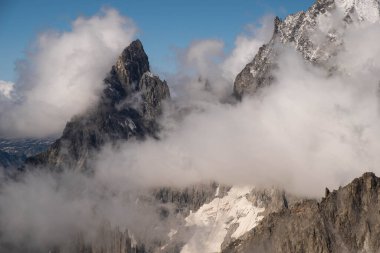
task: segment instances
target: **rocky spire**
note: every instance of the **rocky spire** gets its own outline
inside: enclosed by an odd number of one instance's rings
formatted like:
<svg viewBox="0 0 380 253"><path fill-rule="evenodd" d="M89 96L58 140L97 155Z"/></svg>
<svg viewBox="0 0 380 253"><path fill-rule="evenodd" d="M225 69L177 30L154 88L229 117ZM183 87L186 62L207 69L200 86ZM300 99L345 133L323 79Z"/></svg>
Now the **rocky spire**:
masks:
<svg viewBox="0 0 380 253"><path fill-rule="evenodd" d="M104 91L103 100L114 104L119 102L123 99L128 95L138 90L138 84L140 81L143 74L150 71L148 57L145 52L141 43L139 39L131 43L122 53L118 58L115 64L112 68L108 76L105 80L107 87Z"/></svg>
<svg viewBox="0 0 380 253"><path fill-rule="evenodd" d="M127 140L131 138L141 139L150 136L154 137L159 129L156 119L161 113L162 102L170 97L169 89L165 81L161 81L158 77L149 72L149 62L142 45L140 41L136 40L129 45L122 53L119 57L104 81L105 86L101 97L97 105L93 108L89 109L87 113L74 117L66 126L61 137L50 147L48 151L28 159L26 163L34 165L47 166L53 169L64 169L68 168L81 169L87 169L87 159L89 155L100 148L107 142L115 142L119 140Z"/></svg>

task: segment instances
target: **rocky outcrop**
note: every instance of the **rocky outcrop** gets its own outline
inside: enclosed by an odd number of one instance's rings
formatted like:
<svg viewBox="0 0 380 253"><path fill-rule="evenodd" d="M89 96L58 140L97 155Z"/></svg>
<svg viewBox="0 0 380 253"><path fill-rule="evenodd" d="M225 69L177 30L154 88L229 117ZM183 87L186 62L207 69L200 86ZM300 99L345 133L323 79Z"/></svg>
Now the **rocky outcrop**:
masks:
<svg viewBox="0 0 380 253"><path fill-rule="evenodd" d="M287 17L282 21L277 17L275 20L274 34L270 42L261 47L259 51L251 62L247 64L243 70L238 75L235 80L234 87L234 93L236 97L241 99L246 94L254 94L259 88L272 83L275 79L274 74L276 67L278 57L285 45L298 51L306 61L322 66L327 69L333 69L337 67L331 64L330 59L336 55L343 47L342 35L351 24L364 21L369 22L375 22L379 20L380 14L380 2L377 0L363 0L359 1L351 0L317 0L305 13L303 11Z"/></svg>
<svg viewBox="0 0 380 253"><path fill-rule="evenodd" d="M160 189L157 193L156 198L164 202L171 201L175 206L177 211L169 215L175 214L178 218L179 214L185 218L179 225L173 228L170 238L161 248L161 253L198 252L218 252L234 240L247 232L253 227L265 216L272 212L278 211L285 207L291 206L299 200L281 190L273 189L261 189L249 187L229 187L220 185L216 188L216 184L210 185L204 184L186 188L182 190L178 190L167 188Z"/></svg>
<svg viewBox="0 0 380 253"><path fill-rule="evenodd" d="M136 40L124 50L119 58L104 81L105 88L97 105L84 114L79 116L75 116L66 126L63 132L62 137L52 144L48 151L27 159L27 165L40 166L46 166L54 170L71 169L85 170L88 168L87 159L94 152L99 150L105 143L109 142L114 143L119 140L127 140L132 138L139 139L143 139L147 136L155 137L159 128L156 119L160 114L163 101L170 97L169 89L165 81L162 81L150 72L148 58L140 41Z"/></svg>
<svg viewBox="0 0 380 253"><path fill-rule="evenodd" d="M380 216L379 212L380 208L380 178L376 177L373 173L366 173L361 177L356 179L346 186L332 192L326 191L326 196L319 202L315 200L304 200L290 208L283 208L281 211L270 214L263 219L261 223L249 233L235 241L226 247L223 252L227 253L284 252L311 252L331 253L334 252L379 252L380 248Z"/></svg>

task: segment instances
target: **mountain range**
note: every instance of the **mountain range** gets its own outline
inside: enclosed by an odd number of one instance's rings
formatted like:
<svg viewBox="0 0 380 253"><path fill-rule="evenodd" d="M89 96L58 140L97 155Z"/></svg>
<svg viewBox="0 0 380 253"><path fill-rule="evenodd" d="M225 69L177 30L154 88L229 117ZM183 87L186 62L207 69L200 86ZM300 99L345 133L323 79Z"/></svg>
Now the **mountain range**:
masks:
<svg viewBox="0 0 380 253"><path fill-rule="evenodd" d="M165 186L153 188L139 196L136 201L154 206L163 223L175 219L175 224L164 228L166 235L161 240L145 241L136 238L132 229L119 229L106 224L95 232L97 239L90 242L84 239L85 235L77 235L67 247L55 246L48 252L109 253L135 253L139 252L194 253L234 252L238 253L287 252L380 252L380 179L374 173L365 173L347 185L331 191L326 188L325 195L321 200L296 196L283 189L273 187L265 189L250 186L224 185L217 182L202 183L182 188ZM97 104L83 114L75 116L67 123L61 137L54 141L50 140L30 143L14 157L10 156L9 146L0 150L0 163L5 167L12 164L19 167L24 159L23 171L45 170L57 173L68 170L92 175L91 159L106 145L118 146L120 142L144 141L148 138L160 141L159 133L162 128L160 121L165 105L172 102L168 84L150 71L148 58L140 41L136 39L123 51L104 80L102 93ZM275 73L279 66L279 57L290 48L301 56L306 63L324 69L331 77L340 71L335 59L345 47L344 34L351 27L366 23L377 24L380 19L380 2L376 0L318 0L306 11L290 15L283 20L277 17L274 22L274 32L270 41L261 47L255 56L236 77L233 88L234 96L237 101L259 94L262 88L272 85L277 77ZM11 252L20 252L24 250L21 245L7 245L0 248Z"/></svg>

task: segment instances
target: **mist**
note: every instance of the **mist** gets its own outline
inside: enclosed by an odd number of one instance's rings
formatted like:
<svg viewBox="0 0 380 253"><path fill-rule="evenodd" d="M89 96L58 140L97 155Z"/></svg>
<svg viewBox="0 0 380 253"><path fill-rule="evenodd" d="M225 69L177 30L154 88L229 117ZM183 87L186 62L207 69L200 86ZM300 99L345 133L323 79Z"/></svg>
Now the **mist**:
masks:
<svg viewBox="0 0 380 253"><path fill-rule="evenodd" d="M168 106L161 122L164 127L160 140L148 140L143 142L125 143L118 150L107 146L99 156L96 164L98 173L109 174L110 181L132 182L145 186L173 185L182 186L195 183L201 180L211 180L230 185L253 185L263 187L279 187L297 195L311 197L322 197L324 187L335 188L345 184L366 171L379 172L379 161L378 154L380 148L376 140L380 133L379 108L379 53L380 47L377 43L379 31L377 24L362 24L361 27L352 27L343 35L344 47L336 57L332 57L327 65L336 67L335 71L306 62L294 49L279 45L281 53L278 62L278 68L274 73L276 80L274 84L263 88L252 97L245 97L241 103L235 104L220 102L220 93L212 93L214 99L209 99L210 90L202 88L201 82L189 82L185 95L174 93L181 99L176 106ZM190 109L184 117L183 97L196 94L194 90L201 93L187 105ZM210 76L210 86L217 85L212 71L205 73L206 67L200 67L199 76ZM203 45L203 50L215 57L215 52L206 49L211 41L191 45L199 49L199 45ZM196 54L188 59L199 59L198 49Z"/></svg>
<svg viewBox="0 0 380 253"><path fill-rule="evenodd" d="M0 91L7 99L0 99L1 104L0 115L0 136L13 137L35 137L58 136L62 132L65 125L73 116L82 113L97 102L102 88L103 80L119 54L135 37L137 29L132 20L119 14L115 9L108 8L91 17L79 17L71 23L71 30L63 32L51 30L38 34L37 38L27 50L26 58L18 62L16 66L18 78L14 85L4 81L0 81Z"/></svg>
<svg viewBox="0 0 380 253"><path fill-rule="evenodd" d="M171 94L175 101L176 106L195 107L198 103L209 102L219 102L226 99L231 96L233 88L233 83L237 74L243 69L245 65L251 61L262 45L268 42L273 34L274 22L274 17L271 15L266 15L256 23L246 25L245 29L235 38L234 46L232 50L228 51L224 42L220 40L212 39L197 40L192 42L188 47L177 51L177 73L162 75L168 82Z"/></svg>
<svg viewBox="0 0 380 253"><path fill-rule="evenodd" d="M160 122L162 129L158 139L122 142L104 147L99 154L90 159L95 173L90 177L73 171L57 174L46 172L27 173L19 182L2 181L0 197L0 224L3 242L24 242L34 248L63 243L72 235L85 231L89 241L95 235L89 234L106 221L113 227L130 228L140 238L153 238L158 235L166 236L171 223L179 220L168 220L162 223L155 207L139 201L152 188L166 186L184 187L195 183L213 181L229 185L251 185L259 187L277 187L299 196L318 198L322 196L324 187L335 188L345 184L365 171L380 172L379 163L380 144L376 141L380 133L379 99L380 47L378 43L380 31L378 24L363 24L349 29L343 34L344 48L329 60L328 66L335 66L334 71L306 62L294 48L278 45L281 50L273 84L262 88L254 96L245 96L241 102L230 101L234 76L251 60L261 45L268 41L274 27L264 19L262 25L252 33L243 33L236 40L235 47L228 55L224 51L224 42L212 39L194 42L178 55L179 72L167 77L173 98L165 106ZM96 101L104 75L116 56L134 35L136 29L129 21L110 9L102 15L86 19L81 17L73 23L73 34L46 34L40 38L36 53L29 60L35 62L37 77L47 82L31 80L30 88L23 87L24 80L15 84L12 91L1 89L6 98L21 90L20 102L8 111L2 111L0 116L2 133L40 135L60 131L71 116L81 112ZM63 65L72 60L73 74L45 72L52 63L49 57L56 50L62 52ZM78 44L71 36L79 39L87 49L89 40L96 38L90 52L100 52L88 58L84 57L89 52L70 48L71 43ZM81 86L75 91L67 91L78 76ZM68 77L58 82L59 87L46 86L62 75ZM56 45L70 45L68 50L49 46L51 41ZM62 88L55 98L54 88ZM47 120L56 124L46 124Z"/></svg>
<svg viewBox="0 0 380 253"><path fill-rule="evenodd" d="M79 239L84 243L94 243L102 229L112 231L116 229L121 232L132 230L133 237L141 242L148 243L167 240L167 235L171 227L176 226L179 221L175 216L163 220L160 215L160 205L147 189L133 187L125 184L121 187L114 187L99 176L92 178L77 172L52 173L45 171L29 172L19 181L2 182L0 198L0 222L2 235L0 241L0 250L13 251L6 248L7 245L16 245L12 249L19 253L18 247L29 252L40 252L59 246L63 252L71 252L74 243ZM172 212L170 204L165 206L167 212Z"/></svg>

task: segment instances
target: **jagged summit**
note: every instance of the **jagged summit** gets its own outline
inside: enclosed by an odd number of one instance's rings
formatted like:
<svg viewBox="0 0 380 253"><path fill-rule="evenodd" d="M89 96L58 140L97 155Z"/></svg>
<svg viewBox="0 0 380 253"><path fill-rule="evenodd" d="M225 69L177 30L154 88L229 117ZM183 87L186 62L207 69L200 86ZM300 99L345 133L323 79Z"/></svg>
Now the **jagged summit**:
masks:
<svg viewBox="0 0 380 253"><path fill-rule="evenodd" d="M295 48L306 60L316 64L323 65L327 68L331 68L329 61L344 44L342 40L342 35L347 27L356 23L367 22L372 23L379 22L380 18L380 0L317 0L307 11L303 11L288 16L283 20L276 18L274 32L272 39L260 49L254 58L238 75L235 80L234 87L234 95L240 99L243 95L255 93L258 88L272 83L274 79L273 71L276 67L276 61L280 52L276 44L283 44Z"/></svg>
<svg viewBox="0 0 380 253"><path fill-rule="evenodd" d="M142 44L140 40L134 40L128 47L124 49L122 53L118 58L115 64L112 68L108 76L105 80L107 87L104 91L103 99L105 99L113 104L118 102L122 99L128 94L132 93L138 90L138 84L143 74L150 71L148 57L145 52L143 48Z"/></svg>
<svg viewBox="0 0 380 253"><path fill-rule="evenodd" d="M159 128L156 119L161 114L161 105L164 100L170 97L169 89L165 81L161 81L158 77L150 73L148 58L140 41L136 40L131 43L122 53L119 57L104 81L104 89L98 104L94 107L89 109L85 114L74 117L66 126L61 137L50 147L48 151L27 159L26 164L32 165L47 166L53 169L62 169L66 168L83 169L87 168L87 159L94 151L98 150L107 142L114 142L120 140L127 140L131 138L143 139L147 136L155 136Z"/></svg>

